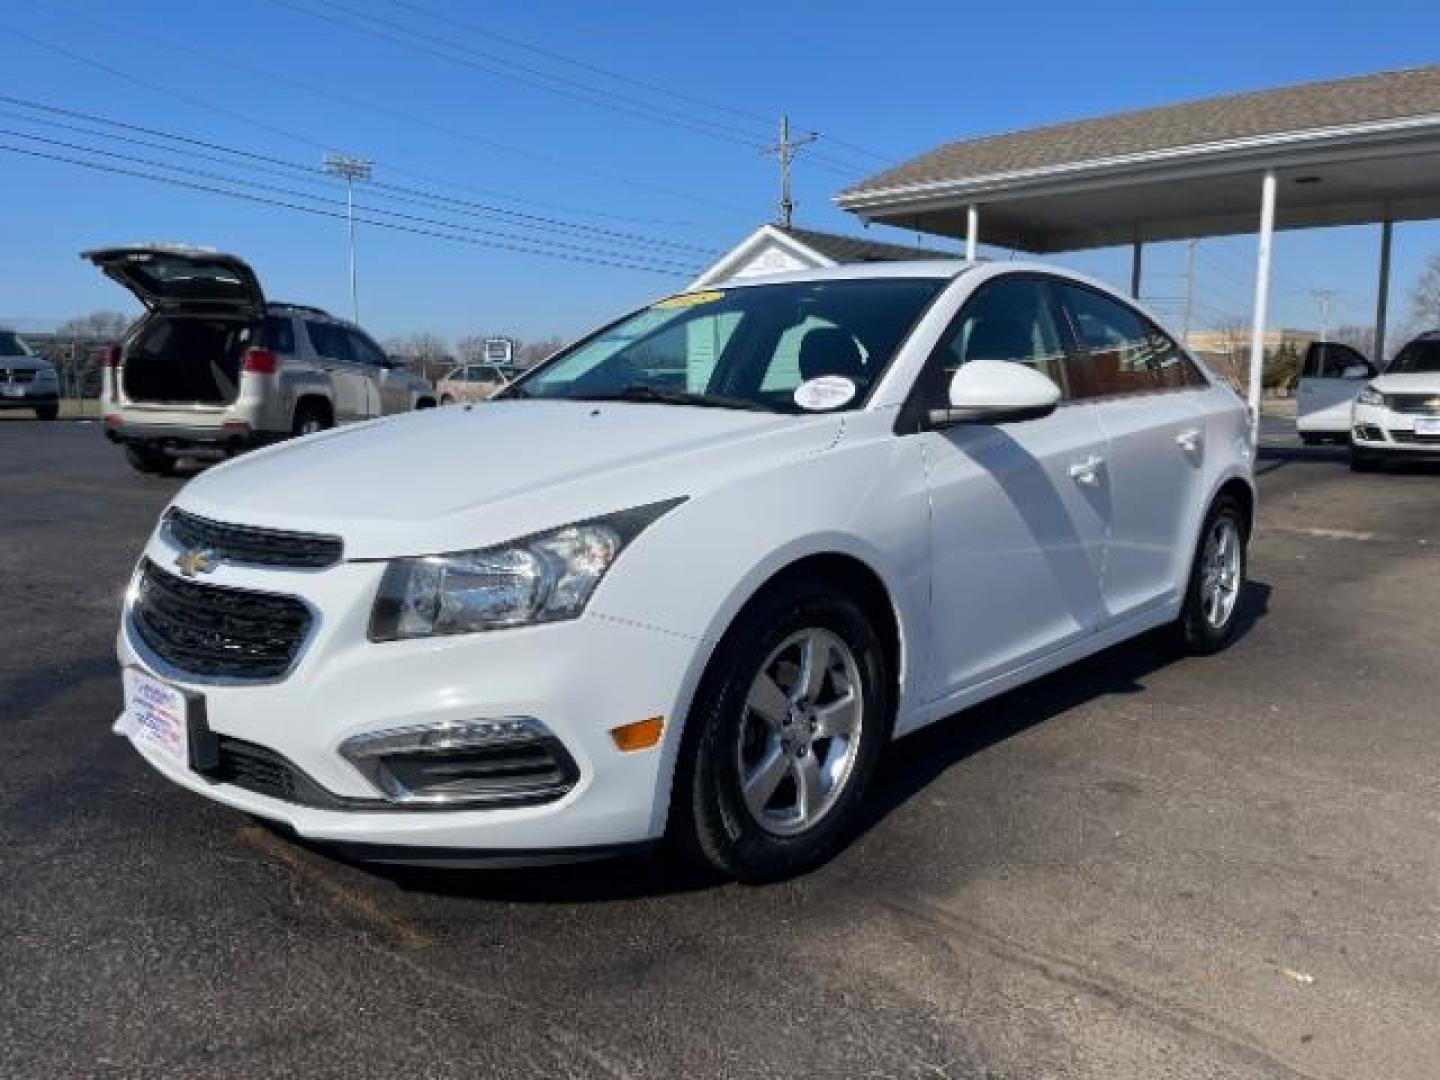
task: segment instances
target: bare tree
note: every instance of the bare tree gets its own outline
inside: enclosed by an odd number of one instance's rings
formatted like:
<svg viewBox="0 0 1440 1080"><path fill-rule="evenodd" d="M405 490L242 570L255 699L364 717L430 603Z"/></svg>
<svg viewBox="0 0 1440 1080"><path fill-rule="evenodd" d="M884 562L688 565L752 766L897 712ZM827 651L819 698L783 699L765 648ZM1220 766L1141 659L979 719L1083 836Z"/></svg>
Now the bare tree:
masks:
<svg viewBox="0 0 1440 1080"><path fill-rule="evenodd" d="M568 343L565 338L553 335L519 346L516 353L516 360L524 367L531 367L539 363L564 347Z"/></svg>
<svg viewBox="0 0 1440 1080"><path fill-rule="evenodd" d="M1429 329L1440 328L1440 251L1430 255L1420 277L1410 292L1410 322L1412 326L1421 329Z"/></svg>
<svg viewBox="0 0 1440 1080"><path fill-rule="evenodd" d="M1347 345L1368 357L1374 346L1374 326L1360 325L1343 325L1333 329L1329 333L1329 340L1335 342Z"/></svg>
<svg viewBox="0 0 1440 1080"><path fill-rule="evenodd" d="M1242 392L1248 383L1248 351L1250 334L1247 322L1238 316L1224 317L1215 327L1220 346L1219 352L1211 356L1211 362L1217 373L1233 387Z"/></svg>
<svg viewBox="0 0 1440 1080"><path fill-rule="evenodd" d="M60 325L56 332L56 336L110 342L116 341L122 337L131 321L130 317L116 311L108 310L97 310L84 315L71 318Z"/></svg>

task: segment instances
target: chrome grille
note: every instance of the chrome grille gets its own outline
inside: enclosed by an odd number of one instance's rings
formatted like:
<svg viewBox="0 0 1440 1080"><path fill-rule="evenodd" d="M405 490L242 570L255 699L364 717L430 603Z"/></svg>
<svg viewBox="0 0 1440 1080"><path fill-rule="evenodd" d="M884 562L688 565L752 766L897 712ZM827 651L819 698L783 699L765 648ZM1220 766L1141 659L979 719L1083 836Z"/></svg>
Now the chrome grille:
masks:
<svg viewBox="0 0 1440 1080"><path fill-rule="evenodd" d="M37 373L34 369L24 368L0 368L0 380L17 384L27 384L34 381Z"/></svg>
<svg viewBox="0 0 1440 1080"><path fill-rule="evenodd" d="M173 507L167 514L166 526L174 543L183 548L212 550L222 561L270 567L304 569L320 569L339 563L343 553L343 541L337 536L267 529L216 522Z"/></svg>
<svg viewBox="0 0 1440 1080"><path fill-rule="evenodd" d="M273 679L286 675L299 653L312 622L310 611L300 600L291 597L186 581L163 571L147 558L143 563L136 596L130 609L131 622L139 638L159 657L182 672L206 678Z"/></svg>
<svg viewBox="0 0 1440 1080"><path fill-rule="evenodd" d="M1413 431L1392 430L1390 434L1392 439L1397 442L1415 444L1440 444L1440 434L1419 434Z"/></svg>
<svg viewBox="0 0 1440 1080"><path fill-rule="evenodd" d="M1440 415L1440 395L1432 393L1394 393L1384 395L1387 407L1393 411L1405 414L1422 415Z"/></svg>

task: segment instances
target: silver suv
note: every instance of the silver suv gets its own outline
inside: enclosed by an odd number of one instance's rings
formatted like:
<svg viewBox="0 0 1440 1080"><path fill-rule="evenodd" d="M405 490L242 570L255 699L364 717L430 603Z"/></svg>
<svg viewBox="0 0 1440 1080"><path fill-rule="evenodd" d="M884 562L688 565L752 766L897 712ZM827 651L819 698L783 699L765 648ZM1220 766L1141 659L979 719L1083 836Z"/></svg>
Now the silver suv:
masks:
<svg viewBox="0 0 1440 1080"><path fill-rule="evenodd" d="M263 444L349 422L435 405L433 386L392 359L362 330L315 307L266 301L254 271L237 256L187 246L151 245L97 249L81 254L130 291L148 309L108 358L100 396L106 437L124 446L130 465L143 472L166 472L178 457L218 458Z"/></svg>

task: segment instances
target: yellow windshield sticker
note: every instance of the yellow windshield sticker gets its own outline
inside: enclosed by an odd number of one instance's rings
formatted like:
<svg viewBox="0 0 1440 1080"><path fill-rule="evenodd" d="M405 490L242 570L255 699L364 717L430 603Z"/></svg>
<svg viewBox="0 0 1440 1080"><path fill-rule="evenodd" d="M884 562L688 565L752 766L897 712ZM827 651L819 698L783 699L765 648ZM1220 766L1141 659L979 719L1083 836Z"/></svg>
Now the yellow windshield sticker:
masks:
<svg viewBox="0 0 1440 1080"><path fill-rule="evenodd" d="M679 294L660 301L653 306L658 309L671 309L684 308L712 303L723 298L725 294L719 290Z"/></svg>

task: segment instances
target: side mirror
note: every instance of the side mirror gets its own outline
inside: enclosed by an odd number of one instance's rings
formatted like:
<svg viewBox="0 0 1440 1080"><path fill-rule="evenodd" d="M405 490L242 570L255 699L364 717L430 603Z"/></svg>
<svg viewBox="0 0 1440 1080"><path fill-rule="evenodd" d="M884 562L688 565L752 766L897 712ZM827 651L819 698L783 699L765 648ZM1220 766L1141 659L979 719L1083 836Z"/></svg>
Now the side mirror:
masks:
<svg viewBox="0 0 1440 1080"><path fill-rule="evenodd" d="M979 423L992 424L1037 419L1048 415L1056 409L1063 394L1058 385L1046 375L1017 362L989 360L975 360L964 364L954 373L949 389L949 409L930 410L929 419L931 427L941 428L963 423Z"/></svg>

